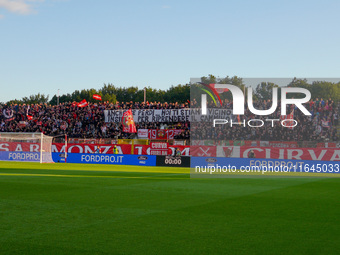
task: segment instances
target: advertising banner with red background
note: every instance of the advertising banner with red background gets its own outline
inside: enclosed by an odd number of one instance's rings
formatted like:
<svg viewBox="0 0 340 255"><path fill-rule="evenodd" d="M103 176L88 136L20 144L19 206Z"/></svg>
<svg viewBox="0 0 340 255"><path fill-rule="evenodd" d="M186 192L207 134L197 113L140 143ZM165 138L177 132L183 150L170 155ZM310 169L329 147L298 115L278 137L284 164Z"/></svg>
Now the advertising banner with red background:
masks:
<svg viewBox="0 0 340 255"><path fill-rule="evenodd" d="M340 161L340 149L336 148L288 148L266 147L235 146L191 146L191 156L202 157L221 157L244 158L248 158L249 151L253 150L256 158L277 159L286 159L309 160L338 161Z"/></svg>
<svg viewBox="0 0 340 255"><path fill-rule="evenodd" d="M189 156L189 155L201 157L220 157L247 158L250 150L253 150L256 158L281 159L313 160L334 161L340 161L340 148L284 148L262 147L238 146L192 146L174 145L176 146L169 145L168 151L169 155L172 154L175 148L179 148L181 151L183 156ZM16 151L39 152L40 144L32 143L0 142L0 151ZM68 153L94 153L99 145L92 144L68 144ZM150 155L150 145L134 145L133 152L134 154L143 155ZM126 144L118 144L117 147L120 154L131 154L132 145ZM102 154L112 154L114 145L106 144L101 144L100 146ZM52 148L52 152L58 152L60 153L65 152L65 144L61 143L53 143Z"/></svg>
<svg viewBox="0 0 340 255"><path fill-rule="evenodd" d="M279 159L287 159L308 160L334 161L340 161L340 149L322 148L284 148L262 147L252 147L240 146L240 158L247 158L250 150L253 150L256 158Z"/></svg>

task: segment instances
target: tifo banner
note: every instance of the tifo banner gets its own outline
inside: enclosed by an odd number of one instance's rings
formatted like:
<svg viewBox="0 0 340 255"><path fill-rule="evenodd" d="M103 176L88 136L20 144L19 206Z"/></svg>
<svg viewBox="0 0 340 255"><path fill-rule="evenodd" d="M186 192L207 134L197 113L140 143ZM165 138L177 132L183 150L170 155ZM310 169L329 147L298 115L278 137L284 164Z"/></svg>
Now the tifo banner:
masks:
<svg viewBox="0 0 340 255"><path fill-rule="evenodd" d="M201 109L163 109L165 110L153 109L148 110L142 109L134 109L136 110L131 110L135 123L146 122L146 123L155 122L185 122L189 121L194 122L202 122L211 121L214 119L225 119L229 121L231 119L235 120L235 115L232 114L232 110L228 109L208 109L207 115L201 115ZM104 110L105 122L115 122L117 123L121 121L124 111L122 110Z"/></svg>
<svg viewBox="0 0 340 255"><path fill-rule="evenodd" d="M138 132L138 138L143 139L163 139L170 140L175 138L175 136L180 134L184 131L181 129L139 129Z"/></svg>
<svg viewBox="0 0 340 255"><path fill-rule="evenodd" d="M190 111L189 109L183 109L155 110L152 109L148 110L131 110L135 123L146 122L148 123L153 122L184 122L189 121ZM120 122L122 118L124 111L122 110L104 110L105 122Z"/></svg>

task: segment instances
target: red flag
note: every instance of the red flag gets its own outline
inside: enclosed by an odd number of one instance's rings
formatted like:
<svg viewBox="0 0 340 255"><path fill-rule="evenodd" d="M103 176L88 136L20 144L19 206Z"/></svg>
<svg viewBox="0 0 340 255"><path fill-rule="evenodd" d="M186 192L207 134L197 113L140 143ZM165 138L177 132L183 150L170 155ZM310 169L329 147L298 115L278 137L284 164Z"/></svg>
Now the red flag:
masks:
<svg viewBox="0 0 340 255"><path fill-rule="evenodd" d="M78 102L78 107L84 107L88 106L88 102L84 99L79 103Z"/></svg>
<svg viewBox="0 0 340 255"><path fill-rule="evenodd" d="M78 105L78 103L77 102L73 102L71 106L73 107Z"/></svg>
<svg viewBox="0 0 340 255"><path fill-rule="evenodd" d="M123 132L131 133L135 133L137 132L131 109L125 112L124 113L122 117Z"/></svg>
<svg viewBox="0 0 340 255"><path fill-rule="evenodd" d="M99 100L100 100L101 102L102 98L100 95L96 94L94 94L93 97L94 99Z"/></svg>
<svg viewBox="0 0 340 255"><path fill-rule="evenodd" d="M33 118L33 116L28 114L27 113L27 118L28 120L32 120Z"/></svg>

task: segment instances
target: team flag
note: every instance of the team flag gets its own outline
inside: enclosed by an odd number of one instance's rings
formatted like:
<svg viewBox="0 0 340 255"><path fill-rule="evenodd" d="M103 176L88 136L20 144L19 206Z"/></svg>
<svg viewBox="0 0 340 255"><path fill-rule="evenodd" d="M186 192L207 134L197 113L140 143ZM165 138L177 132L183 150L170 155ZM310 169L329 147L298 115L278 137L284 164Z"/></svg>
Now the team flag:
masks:
<svg viewBox="0 0 340 255"><path fill-rule="evenodd" d="M27 119L29 120L33 120L33 116L28 114L27 115Z"/></svg>
<svg viewBox="0 0 340 255"><path fill-rule="evenodd" d="M79 103L78 102L78 107L84 107L88 106L88 102L84 99Z"/></svg>
<svg viewBox="0 0 340 255"><path fill-rule="evenodd" d="M94 94L93 97L95 100L100 100L101 102L102 98L100 95L96 94Z"/></svg>
<svg viewBox="0 0 340 255"><path fill-rule="evenodd" d="M122 117L123 132L131 133L135 133L137 132L135 123L133 117L131 109L125 112L124 113Z"/></svg>
<svg viewBox="0 0 340 255"><path fill-rule="evenodd" d="M10 121L14 120L15 117L14 116L13 110L10 108L7 108L3 109L3 114L5 121Z"/></svg>

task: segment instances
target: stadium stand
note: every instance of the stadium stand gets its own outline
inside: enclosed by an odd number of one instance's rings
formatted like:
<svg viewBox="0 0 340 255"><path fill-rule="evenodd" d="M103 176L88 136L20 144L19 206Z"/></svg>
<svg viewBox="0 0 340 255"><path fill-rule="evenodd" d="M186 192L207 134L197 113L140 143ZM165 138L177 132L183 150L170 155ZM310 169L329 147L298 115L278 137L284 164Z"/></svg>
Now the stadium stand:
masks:
<svg viewBox="0 0 340 255"><path fill-rule="evenodd" d="M169 103L153 102L142 103L129 101L131 102L118 102L115 104L107 102L91 103L86 107L79 107L74 103L63 103L57 106L45 104L21 105L4 105L0 107L0 132L42 132L47 135L52 136L56 136L66 134L71 138L105 138L124 139L135 138L136 135L123 132L121 122L104 123L104 110L150 109L179 109L198 108L199 106L195 101L190 104ZM339 109L339 104L334 103L332 99L325 100L316 98L308 103L306 107L312 113L312 117L302 115L298 110L294 112L294 118L298 121L299 125L292 129L283 127L278 125L273 127L269 126L259 129L252 129L245 127L235 127L232 132L228 131L226 132L221 128L206 130L195 130L194 135L205 133L210 139L227 140L252 140L275 141L304 141L325 142L338 141L339 127L338 113ZM190 139L190 122L155 122L142 122L136 124L136 129L180 129L182 133L176 134L175 139ZM254 106L258 109L268 109L271 105L271 101L264 101L262 102L255 102ZM249 110L246 110L245 118L261 118L261 116L255 116L251 114ZM273 115L268 117L276 118L280 118L280 111L276 111ZM232 102L226 100L225 105L228 109L232 109ZM214 102L210 102L209 107L215 108ZM295 108L289 108L286 112L292 112ZM200 137L191 137L194 139Z"/></svg>

